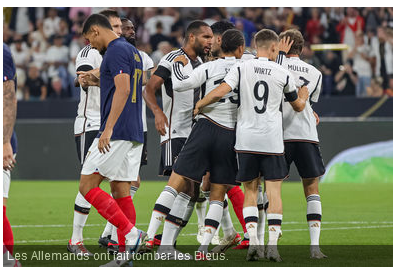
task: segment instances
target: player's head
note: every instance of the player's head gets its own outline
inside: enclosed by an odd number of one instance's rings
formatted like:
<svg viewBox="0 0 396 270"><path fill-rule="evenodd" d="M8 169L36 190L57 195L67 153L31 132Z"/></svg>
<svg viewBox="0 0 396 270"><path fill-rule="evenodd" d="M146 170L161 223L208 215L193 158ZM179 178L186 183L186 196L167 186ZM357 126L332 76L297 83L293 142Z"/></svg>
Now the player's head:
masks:
<svg viewBox="0 0 396 270"><path fill-rule="evenodd" d="M103 55L107 48L106 37L106 32L112 31L111 25L108 19L104 16L100 14L93 14L88 17L84 23L83 27L82 34L86 39L88 39L92 47L98 50Z"/></svg>
<svg viewBox="0 0 396 270"><path fill-rule="evenodd" d="M133 22L130 20L126 18L122 18L121 20L122 24L122 36L130 43L134 46L136 46L135 32L135 28Z"/></svg>
<svg viewBox="0 0 396 270"><path fill-rule="evenodd" d="M279 52L279 38L277 34L272 30L268 29L263 29L256 33L256 34L254 38L258 55L260 54L260 52L264 53L269 59L275 61L277 56Z"/></svg>
<svg viewBox="0 0 396 270"><path fill-rule="evenodd" d="M220 47L222 40L222 36L224 32L230 29L234 29L236 27L232 23L226 20L222 20L213 24L210 26L212 30L213 34L213 38L211 52L214 57L218 57L218 56L220 52Z"/></svg>
<svg viewBox="0 0 396 270"><path fill-rule="evenodd" d="M236 29L231 29L226 31L225 31L222 37L221 49L224 54L228 54L232 53L236 58L241 58L244 52L245 46L245 42L244 37L242 32Z"/></svg>
<svg viewBox="0 0 396 270"><path fill-rule="evenodd" d="M281 39L289 37L291 42L292 40L293 42L293 43L288 53L289 54L291 54L300 55L304 46L304 40L303 36L299 30L295 29L290 29L288 30L283 32L279 35L279 39Z"/></svg>
<svg viewBox="0 0 396 270"><path fill-rule="evenodd" d="M209 25L203 21L198 20L190 23L187 28L185 38L187 45L191 46L194 51L195 51L197 55L201 56L205 56L210 52L211 48L212 41L213 35L212 31Z"/></svg>
<svg viewBox="0 0 396 270"><path fill-rule="evenodd" d="M119 36L121 36L122 32L121 27L121 20L119 15L117 11L110 9L105 9L98 13L108 18L114 32Z"/></svg>

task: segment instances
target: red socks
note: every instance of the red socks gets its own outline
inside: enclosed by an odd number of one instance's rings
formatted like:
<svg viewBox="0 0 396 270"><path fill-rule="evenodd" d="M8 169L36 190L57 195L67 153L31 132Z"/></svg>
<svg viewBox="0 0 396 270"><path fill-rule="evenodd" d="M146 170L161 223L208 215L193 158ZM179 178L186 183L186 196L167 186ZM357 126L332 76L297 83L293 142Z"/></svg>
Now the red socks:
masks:
<svg viewBox="0 0 396 270"><path fill-rule="evenodd" d="M126 196L126 197L115 199L115 200L125 215L132 224L133 225L135 225L136 221L136 214L135 210L131 196ZM126 251L125 250L125 233L124 235L118 230L117 229L118 240L120 252Z"/></svg>
<svg viewBox="0 0 396 270"><path fill-rule="evenodd" d="M98 187L92 189L84 196L86 200L94 206L97 210L100 215L101 215L112 224L119 229L124 236L129 233L133 226L119 206L115 200L108 194L102 190Z"/></svg>
<svg viewBox="0 0 396 270"><path fill-rule="evenodd" d="M235 187L228 191L227 194L229 199L230 199L233 206L233 208L238 219L245 233L247 232L245 227L245 221L243 215L243 208L244 198L244 194L239 186L235 186Z"/></svg>
<svg viewBox="0 0 396 270"><path fill-rule="evenodd" d="M13 235L10 223L6 215L6 206L3 205L3 243L6 247L8 251L12 254L13 254L13 248L14 242Z"/></svg>

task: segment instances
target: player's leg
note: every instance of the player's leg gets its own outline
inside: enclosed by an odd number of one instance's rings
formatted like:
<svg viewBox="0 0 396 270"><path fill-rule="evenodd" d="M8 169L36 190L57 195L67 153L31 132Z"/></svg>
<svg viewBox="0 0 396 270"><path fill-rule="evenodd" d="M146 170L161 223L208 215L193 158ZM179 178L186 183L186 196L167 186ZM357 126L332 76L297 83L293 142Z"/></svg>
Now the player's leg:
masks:
<svg viewBox="0 0 396 270"><path fill-rule="evenodd" d="M234 211L244 232L244 238L239 245L233 248L234 249L247 249L249 246L249 237L246 228L246 226L243 215L243 204L245 195L240 187L241 186L234 185L230 185L227 192L228 197L230 200L233 206Z"/></svg>
<svg viewBox="0 0 396 270"><path fill-rule="evenodd" d="M226 191L227 187L225 185L217 184L212 183L210 190L211 190L210 197L209 209L205 219L205 230L202 243L198 250L205 253L208 252L208 247L217 230L222 219L223 214L224 198Z"/></svg>
<svg viewBox="0 0 396 270"><path fill-rule="evenodd" d="M311 244L311 257L319 259L328 257L322 253L319 247L319 242L321 226L322 213L321 200L319 192L319 177L325 173L325 169L318 144L303 142L289 142L284 146L292 145L295 149L295 164L302 179L305 197L307 202L307 209L306 216L310 234Z"/></svg>
<svg viewBox="0 0 396 270"><path fill-rule="evenodd" d="M281 194L281 188L283 180L288 176L288 172L286 160L284 155L264 155L261 160L261 167L265 181L265 186L269 204L267 211L267 215L269 236L267 254L267 259L269 259L278 262L282 261L277 249L277 243L281 235L281 225L283 216L283 212Z"/></svg>
<svg viewBox="0 0 396 270"><path fill-rule="evenodd" d="M72 236L68 244L68 250L73 253L80 254L80 253L85 254L92 256L91 252L86 252L85 253L86 249L83 244L83 229L86 223L91 206L91 204L85 200L84 196L79 192L78 192L75 199L74 209L73 228ZM75 137L78 158L82 167L84 160L89 148L97 134L97 131L89 131Z"/></svg>
<svg viewBox="0 0 396 270"><path fill-rule="evenodd" d="M260 249L261 247L262 251L265 244L264 236L265 232L265 230L266 214L264 210L264 196L262 187L261 182L261 180L258 186L257 202L258 214L258 238L260 245Z"/></svg>
<svg viewBox="0 0 396 270"><path fill-rule="evenodd" d="M4 170L3 168L3 244L10 254L13 254L13 248L14 242L12 229L9 221L6 214L6 209L8 196L10 185L11 178L10 177L10 171L8 170Z"/></svg>
<svg viewBox="0 0 396 270"><path fill-rule="evenodd" d="M196 211L198 220L198 224L197 241L202 244L202 240L204 232L205 225L204 225L206 213L206 210L208 202L203 191L210 192L210 185L209 178L210 176L209 171L203 178L202 183L200 187L200 194L196 204Z"/></svg>

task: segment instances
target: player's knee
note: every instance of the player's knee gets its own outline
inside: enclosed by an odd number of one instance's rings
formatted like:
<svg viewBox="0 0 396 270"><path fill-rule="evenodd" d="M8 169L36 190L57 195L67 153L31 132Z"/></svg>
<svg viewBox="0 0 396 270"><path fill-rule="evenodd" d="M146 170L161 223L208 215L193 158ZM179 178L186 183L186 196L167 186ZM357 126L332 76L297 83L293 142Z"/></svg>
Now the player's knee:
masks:
<svg viewBox="0 0 396 270"><path fill-rule="evenodd" d="M303 180L304 192L306 197L313 194L319 194L318 186L319 180L319 178L304 178Z"/></svg>

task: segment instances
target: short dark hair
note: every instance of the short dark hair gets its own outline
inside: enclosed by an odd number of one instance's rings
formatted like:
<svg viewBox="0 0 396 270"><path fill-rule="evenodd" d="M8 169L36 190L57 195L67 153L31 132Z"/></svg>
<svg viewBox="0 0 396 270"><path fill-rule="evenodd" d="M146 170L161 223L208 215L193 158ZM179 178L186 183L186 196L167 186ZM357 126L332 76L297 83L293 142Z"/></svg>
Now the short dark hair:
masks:
<svg viewBox="0 0 396 270"><path fill-rule="evenodd" d="M108 18L112 17L119 18L120 18L120 17L117 11L112 9L105 9L101 11L100 10L99 14L103 15Z"/></svg>
<svg viewBox="0 0 396 270"><path fill-rule="evenodd" d="M302 34L299 30L295 29L290 29L288 30L283 32L279 35L279 39L282 39L288 37L291 39L289 40L294 42L293 43L288 53L289 54L295 54L300 55L304 46L304 39Z"/></svg>
<svg viewBox="0 0 396 270"><path fill-rule="evenodd" d="M92 14L86 19L83 25L82 35L83 33L83 35L89 32L89 31L93 25L101 26L101 27L110 29L111 31L112 29L112 27L108 19L104 15L98 14Z"/></svg>
<svg viewBox="0 0 396 270"><path fill-rule="evenodd" d="M271 42L279 42L279 38L277 34L272 30L268 29L263 29L261 30L255 34L254 38L257 49L259 47L267 47L270 43Z"/></svg>
<svg viewBox="0 0 396 270"><path fill-rule="evenodd" d="M223 53L234 52L239 46L243 46L245 42L245 40L242 32L236 29L230 29L226 31L225 31L223 35L222 36L221 48L223 52Z"/></svg>
<svg viewBox="0 0 396 270"><path fill-rule="evenodd" d="M215 23L210 26L212 30L213 34L221 35L225 32L230 29L234 29L235 27L235 25L229 21L225 20L222 20Z"/></svg>
<svg viewBox="0 0 396 270"><path fill-rule="evenodd" d="M188 37L190 33L194 34L194 35L198 34L198 32L202 26L210 27L207 23L201 20L196 20L192 22L188 25L188 26L186 30L185 37Z"/></svg>

